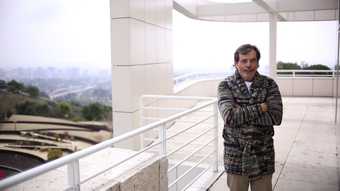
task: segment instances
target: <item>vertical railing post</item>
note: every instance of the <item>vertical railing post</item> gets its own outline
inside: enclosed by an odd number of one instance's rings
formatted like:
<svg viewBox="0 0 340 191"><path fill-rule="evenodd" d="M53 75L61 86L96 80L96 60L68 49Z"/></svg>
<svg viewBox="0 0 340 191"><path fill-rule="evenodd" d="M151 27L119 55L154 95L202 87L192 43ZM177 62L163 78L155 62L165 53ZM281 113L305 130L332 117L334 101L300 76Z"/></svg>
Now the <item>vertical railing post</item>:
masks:
<svg viewBox="0 0 340 191"><path fill-rule="evenodd" d="M213 107L213 113L214 117L213 118L214 122L213 123L215 124L213 124L215 128L214 134L215 138L214 144L215 154L214 169L213 167L214 171L214 172L218 172L218 144L219 140L218 142L219 135L218 120L218 108L217 103L216 103L212 105Z"/></svg>
<svg viewBox="0 0 340 191"><path fill-rule="evenodd" d="M175 168L176 175L175 180L177 180L179 176L178 169L178 167ZM176 182L175 187L176 189L174 190L178 191L179 188L178 183L179 182Z"/></svg>
<svg viewBox="0 0 340 191"><path fill-rule="evenodd" d="M161 142L160 155L162 156L166 156L167 151L166 148L166 125L165 123L160 127L159 134L159 138Z"/></svg>
<svg viewBox="0 0 340 191"><path fill-rule="evenodd" d="M77 159L67 165L68 179L68 183L70 187L71 187L73 191L80 191L80 175L79 164L79 160Z"/></svg>
<svg viewBox="0 0 340 191"><path fill-rule="evenodd" d="M338 15L338 29L337 33L338 33L337 52L337 58L336 65L335 70L336 68L335 79L335 85L336 83L335 90L335 117L334 121L336 125L338 122L338 108L339 90L339 74L340 60L339 56L340 52L340 18ZM338 7L340 4L340 0L338 0ZM340 9L339 8L338 13L340 13Z"/></svg>

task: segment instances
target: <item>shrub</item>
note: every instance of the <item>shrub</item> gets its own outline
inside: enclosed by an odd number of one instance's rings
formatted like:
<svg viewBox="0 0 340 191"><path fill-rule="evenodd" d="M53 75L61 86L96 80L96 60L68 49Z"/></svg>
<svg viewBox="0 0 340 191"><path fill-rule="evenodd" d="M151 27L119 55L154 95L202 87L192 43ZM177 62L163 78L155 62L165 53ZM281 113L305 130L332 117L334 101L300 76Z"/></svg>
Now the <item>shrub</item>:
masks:
<svg viewBox="0 0 340 191"><path fill-rule="evenodd" d="M54 148L50 149L48 149L47 159L50 160L54 160L63 156L63 152L62 149Z"/></svg>
<svg viewBox="0 0 340 191"><path fill-rule="evenodd" d="M8 88L7 86L8 91L9 91L13 93L19 93L23 91L24 90L24 86L23 84L18 82L14 80L11 80L11 81L7 83Z"/></svg>
<svg viewBox="0 0 340 191"><path fill-rule="evenodd" d="M26 91L31 97L36 98L40 95L39 89L37 87L33 86L27 86L25 91Z"/></svg>
<svg viewBox="0 0 340 191"><path fill-rule="evenodd" d="M308 70L330 70L332 69L328 67L328 66L320 64L315 64L317 65L311 65L303 68L303 69Z"/></svg>
<svg viewBox="0 0 340 191"><path fill-rule="evenodd" d="M290 70L297 70L301 69L301 66L296 63L286 62L279 61L277 64L277 69Z"/></svg>
<svg viewBox="0 0 340 191"><path fill-rule="evenodd" d="M93 103L86 106L85 105L82 109L82 114L85 119L91 121L96 120L98 121L103 119L104 109L101 104L97 103Z"/></svg>

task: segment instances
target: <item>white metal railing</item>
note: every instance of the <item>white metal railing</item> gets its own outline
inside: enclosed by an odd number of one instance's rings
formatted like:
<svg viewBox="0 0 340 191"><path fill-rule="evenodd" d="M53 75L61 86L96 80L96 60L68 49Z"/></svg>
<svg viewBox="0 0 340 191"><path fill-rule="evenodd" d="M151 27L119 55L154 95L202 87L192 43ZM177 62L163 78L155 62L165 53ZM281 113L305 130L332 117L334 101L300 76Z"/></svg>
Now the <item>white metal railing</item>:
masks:
<svg viewBox="0 0 340 191"><path fill-rule="evenodd" d="M184 148L189 146L196 141L205 136L203 140L209 140L207 141L201 141L198 147L194 146L190 153L185 153L182 158L175 157L175 160L168 162L173 164L168 170L168 175L174 171L176 176L172 183L170 180L168 186L169 190L185 190L206 172L213 167L214 172L218 170L218 114L216 105L214 105L210 111L204 110L199 110L195 111L201 115L198 119L183 119L179 118L174 122L183 124L183 127L178 128L174 127L176 124L163 130L168 134L172 131L172 135L167 135L162 134L158 136L165 136L167 141L172 140L186 132L193 129L199 125L205 123L205 129L200 131L194 136L186 137L185 142L179 142L171 151L166 149L166 156L170 157L179 152ZM199 104L201 101L216 100L216 98L207 97L171 96L166 96L148 95L141 98L141 123L149 122L147 120L158 120L162 119L163 115L178 111L187 110L188 108L177 106L178 107L161 106L163 101L165 102L170 99L174 101L184 101L182 100L194 101L194 104ZM214 148L202 157L199 161L195 161L193 165L189 165L190 168L184 172L180 174L178 172L182 165L188 164L189 159L204 149L205 149L210 145ZM204 169L202 172L194 176L190 175L190 181L180 187L178 186L178 182L181 181L197 168ZM154 137L148 138L144 136L141 136L141 145L147 145L144 141L152 141L152 139L157 140L157 134L153 134ZM201 164L211 157L212 155L214 158L213 165L203 165ZM208 132L213 132L211 137L207 138ZM152 111L150 115L153 115L153 117L148 116L147 111ZM149 99L149 102L144 100ZM209 126L210 123L214 125ZM190 117L189 115L184 117Z"/></svg>
<svg viewBox="0 0 340 191"><path fill-rule="evenodd" d="M279 77L294 77L292 78L299 77L333 77L334 79L336 71L334 70L285 70L279 69L275 71Z"/></svg>
<svg viewBox="0 0 340 191"><path fill-rule="evenodd" d="M213 73L189 73L174 77L173 79L175 87L174 88L175 92L176 92L192 85L196 83L201 81L212 80L221 80L225 78L230 75L232 75L233 71L228 71L230 72L218 73L219 72ZM288 70L278 69L277 68L276 73L278 77L291 78L303 78L320 77L324 78L326 77L331 78L335 78L336 76L336 70Z"/></svg>
<svg viewBox="0 0 340 191"><path fill-rule="evenodd" d="M155 100L166 99L197 100L201 101L194 106L183 111L178 112L152 123L142 126L135 130L113 138L63 157L18 174L7 178L0 181L0 190L6 189L24 182L35 178L35 177L63 166L67 166L67 173L68 187L63 190L80 190L82 184L106 172L143 153L152 149L157 145L161 145L159 151L162 157L171 155L175 152L168 152L168 140L178 135L179 133L167 137L167 130L168 124L170 124L177 120L208 107L213 107L213 128L208 129L215 131L213 140L215 149L204 158L205 161L214 152L214 171L218 171L218 155L217 150L218 137L217 135L218 131L216 98L198 97L165 96L155 95L147 95L142 96L142 100L146 98L151 98ZM158 140L152 144L142 148L141 150L119 162L107 167L103 170L81 180L80 175L80 171L79 160L87 156L92 155L101 150L112 147L116 143L123 141L136 136L140 136L144 133L155 129L159 130ZM203 162L203 159L194 166L196 167ZM186 185L185 189L193 183L192 181ZM184 147L182 144L180 149L176 148L175 150L178 151ZM191 180L196 180L201 174ZM196 126L194 125L186 129L187 130ZM180 177L177 177L176 181L180 181ZM185 144L187 145L191 142L187 142ZM173 185L177 183L169 183ZM143 107L141 110L143 114ZM205 169L206 172L209 169ZM183 178L186 175L182 175ZM197 139L198 137L193 138Z"/></svg>
<svg viewBox="0 0 340 191"><path fill-rule="evenodd" d="M281 69L277 69L276 72L278 76L287 77L335 77L336 71L337 70L293 70ZM234 72L224 73L195 73L191 72L193 73L189 73L174 77L173 80L174 80L174 84L177 85L182 83L186 81L209 80L207 79L222 79L226 77L228 75L230 75Z"/></svg>
<svg viewBox="0 0 340 191"><path fill-rule="evenodd" d="M220 73L197 73L191 72L193 73L189 73L174 77L173 80L175 85L177 85L187 81L197 81L201 80L216 79L221 79L225 78L225 76L233 74L231 73L233 72L229 73L224 72Z"/></svg>

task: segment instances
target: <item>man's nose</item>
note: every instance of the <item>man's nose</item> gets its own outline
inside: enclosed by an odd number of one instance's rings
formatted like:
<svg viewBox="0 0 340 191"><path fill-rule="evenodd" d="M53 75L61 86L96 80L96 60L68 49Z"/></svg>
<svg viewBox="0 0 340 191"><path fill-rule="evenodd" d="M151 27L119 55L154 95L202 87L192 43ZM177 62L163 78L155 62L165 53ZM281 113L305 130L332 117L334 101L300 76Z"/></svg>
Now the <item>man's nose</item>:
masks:
<svg viewBox="0 0 340 191"><path fill-rule="evenodd" d="M250 67L251 65L251 61L249 60L247 61L246 61L245 65L246 67Z"/></svg>

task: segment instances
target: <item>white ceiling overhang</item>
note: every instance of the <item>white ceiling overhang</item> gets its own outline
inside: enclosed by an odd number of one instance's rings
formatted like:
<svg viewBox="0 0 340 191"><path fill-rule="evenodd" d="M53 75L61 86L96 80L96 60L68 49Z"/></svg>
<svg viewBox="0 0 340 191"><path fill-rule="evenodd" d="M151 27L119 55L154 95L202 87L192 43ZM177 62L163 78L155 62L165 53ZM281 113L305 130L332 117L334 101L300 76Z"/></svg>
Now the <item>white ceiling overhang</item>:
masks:
<svg viewBox="0 0 340 191"><path fill-rule="evenodd" d="M174 0L174 8L178 11L187 16L194 19L231 22L265 22L270 20L270 15L272 14L276 15L279 21L324 21L337 20L339 15L338 4L338 0L254 0L248 3L236 3L232 4L224 3L217 3L207 0Z"/></svg>

